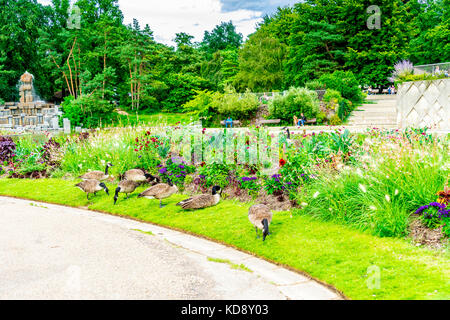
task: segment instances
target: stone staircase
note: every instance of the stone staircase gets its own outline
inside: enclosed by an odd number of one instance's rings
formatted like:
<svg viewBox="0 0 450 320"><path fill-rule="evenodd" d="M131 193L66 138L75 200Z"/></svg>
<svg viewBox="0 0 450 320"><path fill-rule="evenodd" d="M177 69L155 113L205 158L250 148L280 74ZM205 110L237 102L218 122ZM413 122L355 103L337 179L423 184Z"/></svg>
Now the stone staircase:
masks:
<svg viewBox="0 0 450 320"><path fill-rule="evenodd" d="M351 126L366 127L389 128L397 128L396 95L369 95L367 99L369 103L364 104L356 109L351 115L348 120L348 125Z"/></svg>

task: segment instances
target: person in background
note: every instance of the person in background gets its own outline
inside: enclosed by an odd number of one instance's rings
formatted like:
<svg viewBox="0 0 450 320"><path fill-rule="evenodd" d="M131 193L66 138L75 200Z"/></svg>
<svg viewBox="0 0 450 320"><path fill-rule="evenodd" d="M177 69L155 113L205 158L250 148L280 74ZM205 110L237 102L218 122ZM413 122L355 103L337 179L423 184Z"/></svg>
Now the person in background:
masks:
<svg viewBox="0 0 450 320"><path fill-rule="evenodd" d="M306 121L306 118L302 112L298 121L298 126L304 126Z"/></svg>
<svg viewBox="0 0 450 320"><path fill-rule="evenodd" d="M228 127L229 124L231 129L232 127L233 121L231 117L229 116L225 122L226 126L227 129Z"/></svg>
<svg viewBox="0 0 450 320"><path fill-rule="evenodd" d="M295 114L293 118L294 122L294 125L295 127L298 123L298 119L296 115Z"/></svg>

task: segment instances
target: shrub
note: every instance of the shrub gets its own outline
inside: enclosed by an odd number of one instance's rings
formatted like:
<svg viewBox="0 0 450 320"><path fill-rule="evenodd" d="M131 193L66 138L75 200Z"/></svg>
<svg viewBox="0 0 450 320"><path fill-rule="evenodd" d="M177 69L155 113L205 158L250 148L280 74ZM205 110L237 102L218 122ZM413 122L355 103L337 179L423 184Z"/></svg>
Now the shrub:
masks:
<svg viewBox="0 0 450 320"><path fill-rule="evenodd" d="M339 102L338 110L337 114L339 118L341 121L345 121L350 115L353 110L354 110L353 104L349 100L345 99L341 99Z"/></svg>
<svg viewBox="0 0 450 320"><path fill-rule="evenodd" d="M248 88L245 93L241 95L237 94L234 88L227 86L225 88L225 93L222 95L215 95L212 104L212 108L218 111L218 113L225 117L231 116L233 119L240 120L247 120L252 118L259 107L259 102L257 96L251 92Z"/></svg>
<svg viewBox="0 0 450 320"><path fill-rule="evenodd" d="M329 124L332 125L338 125L342 124L342 121L337 114L333 115L329 120Z"/></svg>
<svg viewBox="0 0 450 320"><path fill-rule="evenodd" d="M90 96L85 95L75 99L74 97L70 96L65 98L62 104L62 109L64 113L64 117L68 118L73 126L83 126L89 128L98 127L111 122L114 106L108 101L102 99L94 95Z"/></svg>
<svg viewBox="0 0 450 320"><path fill-rule="evenodd" d="M344 98L348 99L354 103L361 103L364 98L362 91L356 78L351 71L336 71L331 74L325 74L320 77L319 81L325 84L327 89L333 89L338 91Z"/></svg>
<svg viewBox="0 0 450 320"><path fill-rule="evenodd" d="M16 145L10 137L0 136L0 162L8 162L12 160L12 159L15 155Z"/></svg>
<svg viewBox="0 0 450 320"><path fill-rule="evenodd" d="M324 90L326 88L324 83L323 83L316 79L317 80L314 80L306 82L305 87L310 90Z"/></svg>
<svg viewBox="0 0 450 320"><path fill-rule="evenodd" d="M195 90L196 94L195 98L189 101L183 105L184 111L192 115L198 119L203 119L208 126L211 123L213 118L216 113L213 108L212 105L213 100L218 98L216 97L221 94L217 92L213 92L206 90L201 91L196 91Z"/></svg>
<svg viewBox="0 0 450 320"><path fill-rule="evenodd" d="M319 101L316 92L303 88L296 88L292 87L282 95L276 95L269 103L269 111L272 118L278 118L290 124L294 115L299 116L302 112L307 119L315 118L319 111Z"/></svg>

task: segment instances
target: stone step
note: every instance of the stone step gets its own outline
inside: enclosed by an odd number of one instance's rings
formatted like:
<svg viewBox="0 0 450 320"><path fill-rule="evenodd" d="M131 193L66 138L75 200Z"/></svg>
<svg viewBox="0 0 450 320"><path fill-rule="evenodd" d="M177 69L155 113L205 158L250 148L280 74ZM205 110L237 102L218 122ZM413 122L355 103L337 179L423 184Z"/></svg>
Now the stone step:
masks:
<svg viewBox="0 0 450 320"><path fill-rule="evenodd" d="M395 125L397 124L396 120L392 119L387 119L383 120L359 120L357 121L349 120L349 125L355 125L359 126L368 125Z"/></svg>
<svg viewBox="0 0 450 320"><path fill-rule="evenodd" d="M352 116L376 116L374 117L381 116L392 116L396 117L397 113L398 112L387 111L383 111L361 110L357 110L352 113Z"/></svg>

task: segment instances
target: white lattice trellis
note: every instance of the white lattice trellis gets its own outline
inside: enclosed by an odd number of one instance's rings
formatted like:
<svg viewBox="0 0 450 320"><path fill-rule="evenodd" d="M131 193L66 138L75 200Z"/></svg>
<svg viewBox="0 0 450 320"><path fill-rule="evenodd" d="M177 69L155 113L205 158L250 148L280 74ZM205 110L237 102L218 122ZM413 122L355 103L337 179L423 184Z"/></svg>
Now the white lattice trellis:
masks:
<svg viewBox="0 0 450 320"><path fill-rule="evenodd" d="M438 79L440 80L407 82L400 85L398 90L397 99L397 111L398 113L397 122L400 128L413 127L428 127L450 130L450 79Z"/></svg>

